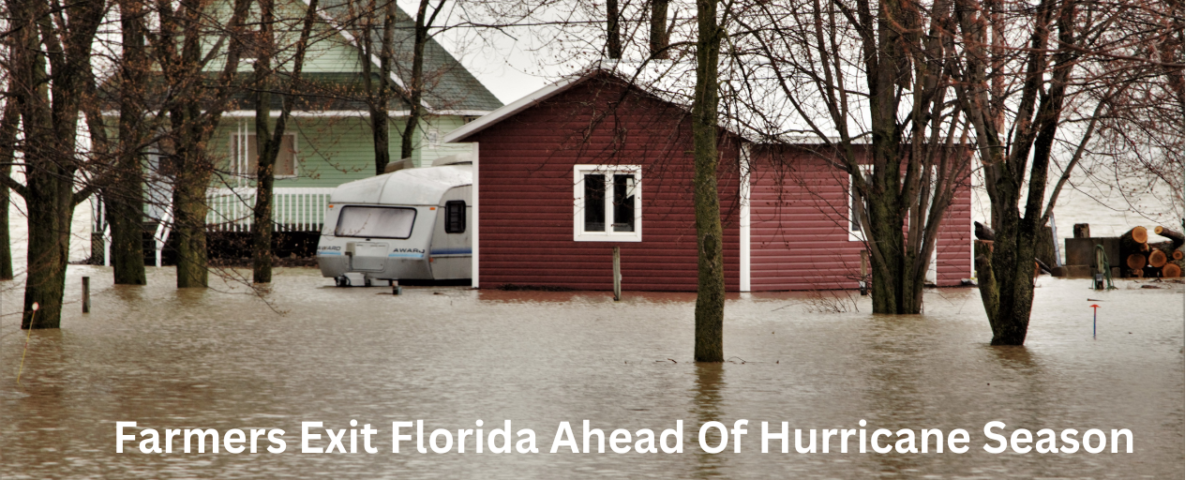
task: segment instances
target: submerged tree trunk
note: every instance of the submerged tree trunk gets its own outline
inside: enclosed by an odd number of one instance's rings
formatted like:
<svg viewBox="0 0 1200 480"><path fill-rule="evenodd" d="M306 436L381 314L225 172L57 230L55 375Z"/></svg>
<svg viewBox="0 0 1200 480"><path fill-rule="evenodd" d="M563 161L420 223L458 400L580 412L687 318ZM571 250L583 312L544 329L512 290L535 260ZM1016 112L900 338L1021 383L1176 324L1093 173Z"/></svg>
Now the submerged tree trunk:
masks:
<svg viewBox="0 0 1200 480"><path fill-rule="evenodd" d="M995 59L988 56L981 19L999 12L984 12L984 5L966 2L957 5L956 13L963 36L965 67L959 87L959 95L975 128L991 210L995 239L990 260L979 273L980 280L994 279L994 306L988 306L990 293L985 290L985 306L993 332L992 345L1023 345L1031 317L1036 269L1035 257L1038 235L1049 216L1043 211L1052 150L1062 113L1071 72L1083 50L1075 40L1076 6L1074 0L1066 0L1061 3L1046 1L1036 4L1032 11L1034 24L1020 75L1002 71L987 72ZM1003 128L1004 112L991 110L992 105L1004 105L987 89L986 80L990 72L996 79L1007 73L1022 82L1010 132ZM1058 29L1057 50L1049 48L1051 28ZM1073 161L1063 172L1062 180L1069 176ZM1045 208L1051 211L1055 199L1053 195ZM1077 148L1084 149L1086 134ZM1019 204L1023 197L1025 202L1023 212Z"/></svg>
<svg viewBox="0 0 1200 480"><path fill-rule="evenodd" d="M272 278L273 191L274 181L274 169L279 150L279 141L272 135L269 127L270 117L270 105L272 96L270 83L271 61L274 50L268 46L273 44L274 34L274 0L259 0L261 23L256 44L258 49L254 66L255 81L258 91L255 100L256 113L255 122L257 161L256 170L256 199L253 210L252 241L252 278L254 283L270 283ZM282 118L278 122L286 122Z"/></svg>
<svg viewBox="0 0 1200 480"><path fill-rule="evenodd" d="M24 136L23 162L25 166L26 184L20 185L6 177L2 181L25 199L28 217L28 259L22 328L59 328L69 249L71 219L74 207L94 191L94 186L75 192L74 180L80 164L75 147L80 106L79 101L85 83L90 77L90 48L103 14L104 2L92 0L72 4L55 13L68 25L66 32L57 28L46 4L13 2L9 4L14 34L10 72L10 92L19 105ZM50 71L54 72L54 81L50 82Z"/></svg>
<svg viewBox="0 0 1200 480"><path fill-rule="evenodd" d="M258 158L256 173L257 177L253 230L253 283L268 283L272 281L273 190L275 165L282 147L282 142L301 76L309 39L316 14L318 0L312 0L309 4L294 61L291 83L285 94L282 108L273 133L269 129L271 95L269 86L270 61L275 52L261 47L255 65L256 84L260 87L256 99L256 114L255 121ZM262 36L267 39L274 39L274 0L262 0L260 4L263 21Z"/></svg>
<svg viewBox="0 0 1200 480"><path fill-rule="evenodd" d="M105 191L104 199L106 216L111 235L111 262L115 284L146 285L146 277L143 247L144 214L142 145L145 137L145 111L142 106L146 92L145 83L148 72L148 64L144 49L144 10L141 2L134 0L121 0L119 4L123 42L120 87L119 146L111 184Z"/></svg>
<svg viewBox="0 0 1200 480"><path fill-rule="evenodd" d="M226 53L225 64L214 85L204 83L209 77L202 72L202 37L205 30L202 0L184 0L178 4L178 11L162 19L156 47L164 77L170 87L181 90L176 103L168 107L172 129L170 165L174 180L172 208L174 219L175 244L178 255L176 278L178 288L208 287L208 265L206 227L208 208L206 196L215 169L207 153L207 145L228 103L228 95L242 49L242 42L232 41ZM235 0L233 17L227 24L234 39L244 31L250 0ZM182 42L173 40L182 37Z"/></svg>
<svg viewBox="0 0 1200 480"><path fill-rule="evenodd" d="M723 311L725 296L722 231L716 169L719 159L717 117L718 95L718 56L721 33L717 26L717 0L699 0L697 7L699 34L697 44L697 80L692 113L694 145L694 170L693 191L697 233L698 267L697 302L695 308L695 335L694 358L697 362L723 362Z"/></svg>
<svg viewBox="0 0 1200 480"><path fill-rule="evenodd" d="M6 178L10 177L15 156L15 145L20 113L16 99L10 98L6 102L2 118L0 118L0 175ZM0 280L11 280L14 276L11 249L11 239L9 227L10 189L4 184L0 183Z"/></svg>
<svg viewBox="0 0 1200 480"><path fill-rule="evenodd" d="M176 236L176 246L178 258L176 272L177 288L206 288L208 284L208 265L206 227L207 208L206 193L212 177L213 167L205 151L205 144L196 142L199 134L193 133L187 138L180 140L176 155L175 183L173 193L174 232Z"/></svg>

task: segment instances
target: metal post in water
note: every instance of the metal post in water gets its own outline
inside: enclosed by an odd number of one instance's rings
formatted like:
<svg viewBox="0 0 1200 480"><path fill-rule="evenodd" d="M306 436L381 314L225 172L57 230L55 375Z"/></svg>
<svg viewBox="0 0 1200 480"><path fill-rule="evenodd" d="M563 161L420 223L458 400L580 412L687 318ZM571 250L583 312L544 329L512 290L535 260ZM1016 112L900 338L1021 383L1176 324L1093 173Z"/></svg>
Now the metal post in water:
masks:
<svg viewBox="0 0 1200 480"><path fill-rule="evenodd" d="M1094 311L1093 324L1093 338L1096 339L1097 329L1096 330L1097 320L1097 312L1099 307L1100 306L1096 304L1092 304L1091 307L1092 307Z"/></svg>
<svg viewBox="0 0 1200 480"><path fill-rule="evenodd" d="M90 313L90 279L87 275L82 278L82 313Z"/></svg>
<svg viewBox="0 0 1200 480"><path fill-rule="evenodd" d="M613 285L614 301L621 301L621 284L620 261L620 247L613 247Z"/></svg>

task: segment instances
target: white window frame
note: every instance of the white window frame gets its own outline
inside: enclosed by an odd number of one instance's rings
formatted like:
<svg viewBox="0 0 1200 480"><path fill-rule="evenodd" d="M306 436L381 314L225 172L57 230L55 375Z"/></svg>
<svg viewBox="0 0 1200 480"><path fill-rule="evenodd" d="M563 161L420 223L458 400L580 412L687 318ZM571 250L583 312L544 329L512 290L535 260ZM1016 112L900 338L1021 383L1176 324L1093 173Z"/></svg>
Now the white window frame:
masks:
<svg viewBox="0 0 1200 480"><path fill-rule="evenodd" d="M640 242L642 238L642 170L640 165L575 165L573 178L574 182L574 240L582 242L590 241L617 242ZM632 174L634 178L634 232L613 232L613 210L614 182L612 177L616 174ZM605 174L605 223L606 227L604 232L593 232L585 231L585 206L584 175Z"/></svg>
<svg viewBox="0 0 1200 480"><path fill-rule="evenodd" d="M257 136L255 132L248 129L244 131L237 131L230 133L230 143L233 159L233 167L231 171L232 175L250 179L256 178L257 163L253 164L249 161L249 154L252 150L257 155L257 142L250 144L248 139L252 135ZM275 179L290 179L300 177L300 154L298 145L299 137L295 132L289 130L284 133L284 137L292 136L292 146L294 150L292 157L292 175L274 174Z"/></svg>
<svg viewBox="0 0 1200 480"><path fill-rule="evenodd" d="M863 232L861 222L859 222L859 228L855 231L854 225L856 219L855 212L855 205L854 190L855 182L853 174L848 174L848 194L849 204L847 220L848 240L861 242L866 241L866 237ZM873 171L873 165L859 165L859 169L864 177L869 177Z"/></svg>

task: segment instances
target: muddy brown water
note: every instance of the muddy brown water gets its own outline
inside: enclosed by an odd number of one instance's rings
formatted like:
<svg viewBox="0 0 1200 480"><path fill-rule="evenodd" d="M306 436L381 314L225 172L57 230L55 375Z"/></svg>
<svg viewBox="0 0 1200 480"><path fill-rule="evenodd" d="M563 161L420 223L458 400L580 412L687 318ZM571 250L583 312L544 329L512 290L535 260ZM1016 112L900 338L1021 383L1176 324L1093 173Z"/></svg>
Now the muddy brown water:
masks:
<svg viewBox="0 0 1200 480"><path fill-rule="evenodd" d="M1121 290L1095 293L1083 280L1040 279L1031 331L1025 348L994 348L974 289L929 290L924 316L871 316L866 297L819 298L800 294L731 295L726 312L725 351L731 362L709 365L691 364L692 300L688 295L628 292L619 304L602 292L501 292L452 287L406 287L398 298L384 288L337 289L312 269L280 269L266 303L235 284L206 290L174 290L172 269L152 270L148 287L112 287L107 269L71 266L68 290L76 302L80 275L92 276L94 312L84 316L73 302L60 330L31 332L20 386L15 382L26 339L13 314L21 291L9 288L0 301L0 477L215 478L311 477L356 478L763 478L891 476L921 478L1055 477L1182 477L1184 403L1183 284L1162 284L1158 290L1120 281ZM965 429L971 436L967 453L859 453L857 439L849 436L851 453L841 453L839 437L831 439L830 453L780 453L777 440L762 454L760 422L810 429L856 429L862 419L869 436L875 429ZM287 450L280 454L261 453L183 453L177 437L171 454L141 454L133 440L115 454L116 421L133 421L141 428L283 429ZM984 425L994 419L1006 423L1006 436L1018 428L1039 429L1129 429L1134 436L1134 453L1014 453L985 453ZM534 430L540 454L479 454L468 436L466 453L418 453L410 441L391 453L391 421L417 421L431 429L473 429L481 419L485 433L511 419L514 446L519 428ZM581 447L583 419L609 435L615 428L663 430L684 422L682 454L594 453L571 454L567 448L549 454L560 421L569 421ZM320 421L326 429L351 429L350 420L373 424L377 454L357 453L301 454L301 421ZM702 423L717 420L731 429L739 418L750 421L739 452L704 453L696 435ZM1098 339L1092 340L1092 304L1100 305Z"/></svg>

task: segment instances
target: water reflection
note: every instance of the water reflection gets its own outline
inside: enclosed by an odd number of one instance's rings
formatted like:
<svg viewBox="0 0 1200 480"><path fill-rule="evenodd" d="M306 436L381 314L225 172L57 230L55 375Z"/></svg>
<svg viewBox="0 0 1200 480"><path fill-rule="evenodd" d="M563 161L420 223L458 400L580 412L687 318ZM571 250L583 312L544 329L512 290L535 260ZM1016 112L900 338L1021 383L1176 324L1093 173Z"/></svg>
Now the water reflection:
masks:
<svg viewBox="0 0 1200 480"><path fill-rule="evenodd" d="M732 424L724 419L722 391L724 385L724 363L717 362L695 363L695 382L692 390L693 394L691 412L696 419L694 430L697 434L688 439L690 445L697 446L693 450L696 457L696 463L692 471L692 478L716 478L723 477L724 458L733 452L732 439L727 439L726 452L719 454L708 454L699 448L698 433L701 426L708 421L725 422L727 428L732 428ZM716 429L709 429L706 433L706 445L714 447L720 443L720 432Z"/></svg>

